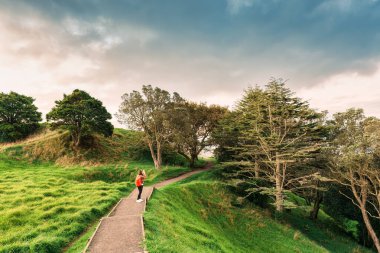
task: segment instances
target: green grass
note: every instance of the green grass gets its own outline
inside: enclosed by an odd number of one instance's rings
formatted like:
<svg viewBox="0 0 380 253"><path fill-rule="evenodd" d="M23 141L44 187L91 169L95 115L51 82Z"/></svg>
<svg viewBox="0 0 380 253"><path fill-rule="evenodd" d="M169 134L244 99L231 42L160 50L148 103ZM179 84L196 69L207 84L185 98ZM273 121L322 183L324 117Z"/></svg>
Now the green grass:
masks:
<svg viewBox="0 0 380 253"><path fill-rule="evenodd" d="M56 164L64 166L71 166L80 164L90 166L113 163L126 160L150 160L150 155L149 150L143 139L143 132L121 129L114 129L114 133L111 138L96 134L91 137L83 140L83 146L78 148L74 148L68 131L58 130L51 130L47 128L42 128L38 133L15 143L0 143L0 151L6 154L10 157L24 159L22 160L54 162Z"/></svg>
<svg viewBox="0 0 380 253"><path fill-rule="evenodd" d="M89 240L95 231L97 226L98 226L99 222L96 222L91 226L76 240L66 249L63 251L66 253L76 253L83 252L83 251Z"/></svg>
<svg viewBox="0 0 380 253"><path fill-rule="evenodd" d="M67 167L62 167L48 163L28 162L21 160L13 160L0 153L0 252L59 252L76 239L90 226L90 231L73 244L68 252L80 252L86 244L86 240L91 234L91 228L120 198L132 191L134 187L133 183L136 171L141 168L148 171L148 182L154 182L183 173L188 168L174 167L165 167L162 172L155 171L151 163L145 162L129 162L105 165L89 168L77 166Z"/></svg>
<svg viewBox="0 0 380 253"><path fill-rule="evenodd" d="M148 251L152 253L159 252L179 252L183 253L192 252L212 253L219 252L277 252L306 252L314 253L321 252L337 252L342 253L347 252L371 252L362 248L348 237L341 233L330 217L322 212L320 223L314 223L307 219L307 211L301 208L285 214L281 219L274 219L271 211L262 209L247 203L241 207L233 206L234 197L223 184L219 182L207 171L178 183L167 186L159 190L155 191L144 216L146 233L146 243Z"/></svg>

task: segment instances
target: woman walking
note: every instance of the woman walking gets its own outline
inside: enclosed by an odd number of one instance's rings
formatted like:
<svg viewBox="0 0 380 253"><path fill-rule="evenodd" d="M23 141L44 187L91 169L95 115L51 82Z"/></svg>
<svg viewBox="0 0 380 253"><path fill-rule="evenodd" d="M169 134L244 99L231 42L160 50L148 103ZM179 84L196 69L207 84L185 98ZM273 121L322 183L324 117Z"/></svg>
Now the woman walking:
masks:
<svg viewBox="0 0 380 253"><path fill-rule="evenodd" d="M138 189L138 194L136 202L142 202L141 196L143 189L144 179L145 181L146 175L145 170L139 170L138 175L136 177L135 183Z"/></svg>

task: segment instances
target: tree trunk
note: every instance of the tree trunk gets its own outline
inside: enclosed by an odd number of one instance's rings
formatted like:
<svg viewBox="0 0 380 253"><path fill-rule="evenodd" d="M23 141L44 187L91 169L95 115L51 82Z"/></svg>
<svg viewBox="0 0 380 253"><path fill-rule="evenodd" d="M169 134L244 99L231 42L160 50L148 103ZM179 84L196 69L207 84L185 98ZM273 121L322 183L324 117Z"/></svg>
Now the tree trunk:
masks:
<svg viewBox="0 0 380 253"><path fill-rule="evenodd" d="M180 150L177 150L177 153L183 156L189 163L190 165L191 161L191 158L185 153Z"/></svg>
<svg viewBox="0 0 380 253"><path fill-rule="evenodd" d="M195 164L195 162L197 159L197 155L195 154L191 154L190 165L191 168L194 168Z"/></svg>
<svg viewBox="0 0 380 253"><path fill-rule="evenodd" d="M310 213L310 219L313 220L317 220L320 207L320 205L322 202L323 198L322 194L318 191L317 190L317 195L314 201L314 203L312 211Z"/></svg>
<svg viewBox="0 0 380 253"><path fill-rule="evenodd" d="M279 159L276 154L276 160L275 177L276 193L275 198L276 196L276 201L275 203L276 207L276 211L281 212L283 212L284 206L284 199L282 187L281 172L281 164Z"/></svg>
<svg viewBox="0 0 380 253"><path fill-rule="evenodd" d="M259 172L259 166L257 161L255 161L254 174L255 172L255 178L259 178L260 177Z"/></svg>
<svg viewBox="0 0 380 253"><path fill-rule="evenodd" d="M368 232L378 252L379 253L380 253L380 244L379 239L374 231L368 216L368 214L366 210L366 207L361 205L360 208L364 222L366 226Z"/></svg>
<svg viewBox="0 0 380 253"><path fill-rule="evenodd" d="M75 148L76 147L79 147L81 139L80 133L78 131L74 131L73 133L72 131L72 139L74 143Z"/></svg>
<svg viewBox="0 0 380 253"><path fill-rule="evenodd" d="M148 141L148 145L150 150L151 156L152 158L156 169L159 169L159 165L155 152L153 148L153 143L150 141Z"/></svg>
<svg viewBox="0 0 380 253"><path fill-rule="evenodd" d="M81 143L81 124L82 123L78 122L76 123L76 127L73 133L74 139L74 143L75 147L79 147Z"/></svg>
<svg viewBox="0 0 380 253"><path fill-rule="evenodd" d="M161 143L159 142L157 142L157 164L156 169L160 170L162 165L162 156Z"/></svg>
<svg viewBox="0 0 380 253"><path fill-rule="evenodd" d="M195 165L195 163L198 159L198 154L197 149L196 147L192 147L190 150L190 159L191 157L190 167L192 167L192 169Z"/></svg>
<svg viewBox="0 0 380 253"><path fill-rule="evenodd" d="M368 184L367 180L362 176L364 175L360 175L360 195L358 192L355 187L355 183L353 179L352 180L354 172L350 169L351 183L351 189L357 202L359 205L360 210L362 214L362 217L367 229L368 233L370 236L378 252L379 253L380 253L380 243L375 231L374 231L369 217L367 212L366 205L368 197Z"/></svg>

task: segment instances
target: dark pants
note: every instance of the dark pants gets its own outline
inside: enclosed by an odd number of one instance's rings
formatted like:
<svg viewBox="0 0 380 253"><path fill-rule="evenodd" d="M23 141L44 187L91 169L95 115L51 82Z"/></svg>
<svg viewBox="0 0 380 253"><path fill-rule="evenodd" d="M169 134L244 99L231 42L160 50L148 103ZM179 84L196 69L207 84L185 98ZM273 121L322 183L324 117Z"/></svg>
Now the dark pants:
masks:
<svg viewBox="0 0 380 253"><path fill-rule="evenodd" d="M140 199L141 197L141 195L143 190L143 186L138 186L138 191L139 191L137 199Z"/></svg>

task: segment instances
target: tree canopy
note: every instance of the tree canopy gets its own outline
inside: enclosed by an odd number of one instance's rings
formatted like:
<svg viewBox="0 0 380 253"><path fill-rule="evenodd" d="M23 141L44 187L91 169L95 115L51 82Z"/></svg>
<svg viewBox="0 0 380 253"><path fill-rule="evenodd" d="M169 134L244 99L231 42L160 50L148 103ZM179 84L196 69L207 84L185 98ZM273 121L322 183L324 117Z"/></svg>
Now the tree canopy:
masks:
<svg viewBox="0 0 380 253"><path fill-rule="evenodd" d="M142 86L142 92L136 91L122 95L122 103L119 108L119 112L117 115L120 123L124 124L133 129L144 131L146 141L149 147L156 169L160 169L162 164L162 149L164 144L169 142L169 140L173 134L170 124L170 117L171 113L174 109L174 104L183 100L177 92L172 95L167 91L166 91L157 87L153 89L152 85Z"/></svg>
<svg viewBox="0 0 380 253"><path fill-rule="evenodd" d="M334 121L335 127L334 129L335 137L332 143L333 156L331 156L332 164L331 168L336 180L341 184L345 186L351 191L351 195L345 194L360 210L365 225L375 245L376 249L380 252L380 241L373 227L372 218L380 221L380 124L380 120L375 118L366 118L361 109L350 109L345 112L334 114Z"/></svg>
<svg viewBox="0 0 380 253"><path fill-rule="evenodd" d="M100 100L94 98L84 91L76 89L70 95L64 95L64 98L55 102L55 105L50 112L46 115L47 121L51 122L52 127L60 127L69 130L73 141L76 147L80 146L82 138L93 133L99 133L105 136L111 136L113 132L113 125L108 120L112 118Z"/></svg>
<svg viewBox="0 0 380 253"><path fill-rule="evenodd" d="M11 92L8 94L4 93L0 93L0 142L15 141L19 139L23 138L34 132L39 126L38 122L42 120L41 115L34 103L35 100L31 97L19 94L15 92Z"/></svg>
<svg viewBox="0 0 380 253"><path fill-rule="evenodd" d="M211 137L211 135L217 125L218 121L222 119L227 110L226 108L215 105L207 106L206 104L190 102L186 101L175 105L175 109L170 117L171 121L171 126L174 133L171 143L177 152L186 158L189 162L191 167L193 167L199 155L205 148L210 146L214 143Z"/></svg>
<svg viewBox="0 0 380 253"><path fill-rule="evenodd" d="M238 104L233 119L224 126L223 132L230 134L238 133L235 143L226 148L232 151L233 157L233 162L241 168L240 173L248 180L261 175L272 183L274 187L251 188L247 191L261 191L274 196L276 209L281 212L287 203L284 197L284 190L297 187L297 182L305 181L307 177L317 176L316 174L310 175L304 175L294 172L298 168L296 165L308 158L318 149L321 131L320 119L323 115L311 109L307 103L294 96L281 80L272 80L262 89L258 87L248 89L243 98Z"/></svg>

